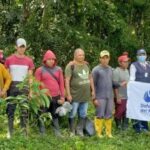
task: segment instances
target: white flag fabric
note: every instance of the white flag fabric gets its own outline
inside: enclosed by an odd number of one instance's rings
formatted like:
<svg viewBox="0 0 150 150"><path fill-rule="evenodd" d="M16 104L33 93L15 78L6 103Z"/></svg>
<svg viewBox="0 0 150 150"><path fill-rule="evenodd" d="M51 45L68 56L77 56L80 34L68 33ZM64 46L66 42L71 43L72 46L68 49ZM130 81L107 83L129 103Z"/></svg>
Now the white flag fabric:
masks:
<svg viewBox="0 0 150 150"><path fill-rule="evenodd" d="M127 118L135 119L145 121L150 121L150 83L146 83L140 82L130 81L127 86L127 93L128 97L127 104Z"/></svg>

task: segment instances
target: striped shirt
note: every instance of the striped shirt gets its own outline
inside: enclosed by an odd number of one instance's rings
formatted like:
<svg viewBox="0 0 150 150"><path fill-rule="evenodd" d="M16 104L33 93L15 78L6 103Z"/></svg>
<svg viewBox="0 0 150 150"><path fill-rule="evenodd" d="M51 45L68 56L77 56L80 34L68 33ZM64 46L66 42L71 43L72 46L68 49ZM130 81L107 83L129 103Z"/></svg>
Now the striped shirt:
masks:
<svg viewBox="0 0 150 150"><path fill-rule="evenodd" d="M21 57L17 57L17 55L13 54L15 55L12 55L6 59L5 64L6 68L8 68L12 77L12 81L23 81L26 76L27 76L28 72L28 70L30 70L34 69L34 65L32 59L26 56L19 58Z"/></svg>

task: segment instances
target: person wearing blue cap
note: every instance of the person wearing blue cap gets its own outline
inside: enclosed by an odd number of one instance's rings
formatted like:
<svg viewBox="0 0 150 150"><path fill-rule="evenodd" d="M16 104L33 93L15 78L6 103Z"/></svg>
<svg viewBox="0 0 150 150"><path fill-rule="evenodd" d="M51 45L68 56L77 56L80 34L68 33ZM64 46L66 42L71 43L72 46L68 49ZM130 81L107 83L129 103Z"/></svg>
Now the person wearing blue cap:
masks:
<svg viewBox="0 0 150 150"><path fill-rule="evenodd" d="M130 67L130 81L136 81L141 82L150 83L150 64L146 61L147 57L147 53L146 53L145 49L139 49L137 52L137 61L132 63ZM148 123L147 121L133 120L133 127L136 132L139 133L142 131L148 131Z"/></svg>

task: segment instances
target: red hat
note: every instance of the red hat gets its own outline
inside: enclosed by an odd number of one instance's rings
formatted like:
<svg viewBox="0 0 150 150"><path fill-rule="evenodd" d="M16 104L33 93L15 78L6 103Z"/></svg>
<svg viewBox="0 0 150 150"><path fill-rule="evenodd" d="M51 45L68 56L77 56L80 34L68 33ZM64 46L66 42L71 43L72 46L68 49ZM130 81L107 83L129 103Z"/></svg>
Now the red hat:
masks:
<svg viewBox="0 0 150 150"><path fill-rule="evenodd" d="M118 57L118 62L122 62L129 61L129 59L127 55L122 55Z"/></svg>

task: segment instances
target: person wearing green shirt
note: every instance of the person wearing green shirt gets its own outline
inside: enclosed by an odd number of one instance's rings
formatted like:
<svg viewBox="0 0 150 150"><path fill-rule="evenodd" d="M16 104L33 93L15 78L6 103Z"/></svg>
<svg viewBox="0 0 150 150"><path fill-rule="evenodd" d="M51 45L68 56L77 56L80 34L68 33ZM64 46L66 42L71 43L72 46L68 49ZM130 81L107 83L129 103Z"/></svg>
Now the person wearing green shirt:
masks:
<svg viewBox="0 0 150 150"><path fill-rule="evenodd" d="M94 98L94 86L93 81L88 64L85 60L85 54L83 50L79 48L75 50L74 55L74 60L69 63L66 67L65 71L65 75L66 81L65 79L66 84L66 88L67 100L71 103L73 108L69 115L69 125L71 132L72 135L76 134L75 133L75 123L74 119L78 111L78 116L79 120L77 125L76 130L77 135L84 136L83 131L85 120L87 115L88 103L91 98L91 94Z"/></svg>

